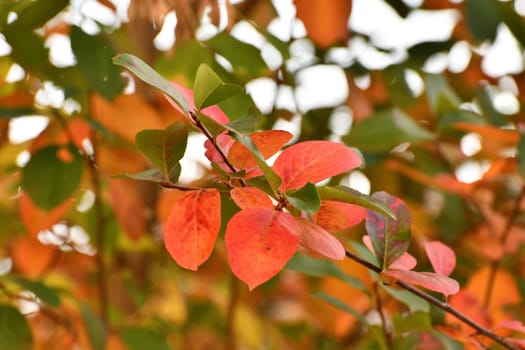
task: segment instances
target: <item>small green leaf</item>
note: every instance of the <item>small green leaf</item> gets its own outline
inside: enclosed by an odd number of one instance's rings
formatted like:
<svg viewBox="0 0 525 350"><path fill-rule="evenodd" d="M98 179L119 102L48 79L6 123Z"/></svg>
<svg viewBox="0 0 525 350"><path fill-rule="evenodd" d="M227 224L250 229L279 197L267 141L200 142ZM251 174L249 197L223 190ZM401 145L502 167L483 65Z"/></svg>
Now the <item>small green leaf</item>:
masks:
<svg viewBox="0 0 525 350"><path fill-rule="evenodd" d="M382 287L386 292L399 301L403 303L408 307L411 312L415 312L420 311L428 313L430 310L430 304L425 300L415 295L408 291L392 287L389 287L383 284Z"/></svg>
<svg viewBox="0 0 525 350"><path fill-rule="evenodd" d="M0 349L21 350L28 350L32 348L33 338L29 325L26 319L18 310L11 306L7 305L0 305Z"/></svg>
<svg viewBox="0 0 525 350"><path fill-rule="evenodd" d="M72 26L70 35L71 39L71 47L78 63L77 64L84 78L88 83L90 87L109 100L113 99L117 95L124 89L125 85L118 69L113 65L111 60L115 53L111 42L103 34L95 35L86 34L82 29L76 26Z"/></svg>
<svg viewBox="0 0 525 350"><path fill-rule="evenodd" d="M295 254L288 262L285 268L291 270L302 273L306 275L317 277L327 277L327 276L336 278L355 288L365 291L366 289L362 281L354 277L349 276L342 272L338 266L329 260L312 258L302 254Z"/></svg>
<svg viewBox="0 0 525 350"><path fill-rule="evenodd" d="M49 146L41 149L32 155L29 161L22 170L22 176L21 183L26 192L37 206L45 210L49 210L57 206L73 194L80 184L84 166L83 159L78 150L73 146L64 147L56 146ZM69 161L65 161L58 156L60 151L64 151L68 152L72 159Z"/></svg>
<svg viewBox="0 0 525 350"><path fill-rule="evenodd" d="M122 339L126 346L131 350L141 350L145 349L152 350L170 350L170 347L162 335L155 332L151 330L137 327L132 327L124 330L122 334Z"/></svg>
<svg viewBox="0 0 525 350"><path fill-rule="evenodd" d="M180 167L179 160L183 157L185 152L188 134L185 122L179 121L172 124L163 130L151 129L141 131L136 135L135 140L138 149L156 166L160 169L166 180L173 182L177 181L180 174Z"/></svg>
<svg viewBox="0 0 525 350"><path fill-rule="evenodd" d="M132 54L119 54L113 57L113 63L124 67L128 69L143 81L159 89L170 97L176 103L177 103L184 113L188 115L189 109L188 103L184 97L169 81L165 79L146 63Z"/></svg>
<svg viewBox="0 0 525 350"><path fill-rule="evenodd" d="M209 106L214 105L220 102L238 94L242 91L241 87L236 85L224 83L216 73L206 64L201 64L198 68L194 84L194 97L196 109L200 110Z"/></svg>
<svg viewBox="0 0 525 350"><path fill-rule="evenodd" d="M340 310L352 315L358 319L358 320L366 326L367 322L363 315L361 313L354 309L349 306L342 301L334 297L323 292L315 292L313 295L327 302Z"/></svg>
<svg viewBox="0 0 525 350"><path fill-rule="evenodd" d="M106 330L102 321L91 311L87 305L81 303L81 313L84 320L87 331L93 350L105 350L106 334Z"/></svg>
<svg viewBox="0 0 525 350"><path fill-rule="evenodd" d="M324 186L317 189L317 190L322 200L326 200L339 201L347 203L354 204L376 211L391 218L395 219L395 215L390 208L380 201L370 196L364 194L351 188L344 186Z"/></svg>
<svg viewBox="0 0 525 350"><path fill-rule="evenodd" d="M288 192L286 195L287 200L295 207L303 211L311 213L316 213L320 208L320 199L319 194L315 185L311 183L307 183L306 185L299 189Z"/></svg>
<svg viewBox="0 0 525 350"><path fill-rule="evenodd" d="M123 179L129 179L145 181L159 183L165 183L166 179L159 169L153 168L138 173L130 174L121 174L114 176L114 178ZM180 170L180 165L179 168Z"/></svg>
<svg viewBox="0 0 525 350"><path fill-rule="evenodd" d="M367 118L353 126L351 132L343 138L344 142L353 147L357 147L364 152L374 153L387 152L401 143L406 142L416 144L425 141L431 140L436 136L421 126L409 116L400 110L394 109L377 113Z"/></svg>
<svg viewBox="0 0 525 350"><path fill-rule="evenodd" d="M49 287L40 281L33 281L20 278L16 278L14 281L20 286L24 289L26 289L32 292L42 301L52 307L58 307L61 301L59 296L57 290Z"/></svg>

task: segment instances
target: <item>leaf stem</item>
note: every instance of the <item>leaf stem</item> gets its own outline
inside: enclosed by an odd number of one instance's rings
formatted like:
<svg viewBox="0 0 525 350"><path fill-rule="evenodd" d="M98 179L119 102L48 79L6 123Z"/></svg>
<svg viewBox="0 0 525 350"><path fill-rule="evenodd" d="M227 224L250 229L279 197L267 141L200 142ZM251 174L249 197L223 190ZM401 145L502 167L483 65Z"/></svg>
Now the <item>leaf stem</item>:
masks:
<svg viewBox="0 0 525 350"><path fill-rule="evenodd" d="M513 350L519 350L519 347L511 343L503 337L496 334L479 324L448 304L448 303L438 299L431 295L414 287L407 283L399 280L394 283L400 287L425 300L446 312L454 316L464 323L475 329L478 333L487 337L493 340L508 349ZM356 262L377 273L381 273L383 271L379 267L366 261L354 254L346 250L345 255L348 258Z"/></svg>

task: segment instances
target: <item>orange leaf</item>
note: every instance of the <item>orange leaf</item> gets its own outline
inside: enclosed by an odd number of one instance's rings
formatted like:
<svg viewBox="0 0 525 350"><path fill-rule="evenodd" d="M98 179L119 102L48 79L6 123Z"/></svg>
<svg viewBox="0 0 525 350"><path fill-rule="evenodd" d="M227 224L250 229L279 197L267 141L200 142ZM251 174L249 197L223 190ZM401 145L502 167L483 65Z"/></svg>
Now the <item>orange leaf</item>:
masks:
<svg viewBox="0 0 525 350"><path fill-rule="evenodd" d="M261 190L255 187L236 187L230 191L231 198L232 198L236 205L243 209L258 207L262 207L273 208L273 204L271 200L267 194Z"/></svg>
<svg viewBox="0 0 525 350"><path fill-rule="evenodd" d="M301 218L296 218L301 227L302 231L302 237L301 244L305 247L330 259L343 260L345 257L345 248L338 239L326 231L321 227L311 222Z"/></svg>
<svg viewBox="0 0 525 350"><path fill-rule="evenodd" d="M228 223L225 235L225 241L230 265L234 274L248 285L250 290L267 281L281 271L286 263L298 249L300 242L300 226L292 215L288 213L274 210L269 208L260 207L242 210L234 215Z"/></svg>
<svg viewBox="0 0 525 350"><path fill-rule="evenodd" d="M449 247L443 243L439 241L433 241L429 242L424 242L424 246L426 253L435 272L442 275L449 276L454 269L456 264L456 256L453 250Z"/></svg>
<svg viewBox="0 0 525 350"><path fill-rule="evenodd" d="M221 212L220 193L215 189L214 188L188 192L175 203L167 220L164 230L164 239L166 248L178 265L186 269L195 270L208 259L212 251L220 228L221 216Z"/></svg>
<svg viewBox="0 0 525 350"><path fill-rule="evenodd" d="M446 276L428 272L420 272L405 270L388 270L380 273L396 280L401 280L408 283L420 286L433 291L438 292L447 296L455 294L459 292L459 283L456 281Z"/></svg>
<svg viewBox="0 0 525 350"><path fill-rule="evenodd" d="M109 188L111 205L118 221L124 231L131 240L137 240L142 236L146 229L146 222L145 214L146 210L144 202L139 192L139 183L125 180L109 179L108 184Z"/></svg>
<svg viewBox="0 0 525 350"><path fill-rule="evenodd" d="M479 299L466 290L461 290L459 293L451 297L449 301L450 305L471 319L483 326L488 328L491 322L487 310L480 303ZM472 328L460 321L452 315L447 313L445 316L445 320L447 324L458 326L462 330L464 334L472 332Z"/></svg>
<svg viewBox="0 0 525 350"><path fill-rule="evenodd" d="M281 130L267 130L253 133L249 136L257 147L264 158L267 159L274 155L278 151L294 136L288 132ZM247 148L239 142L235 142L232 146L228 153L228 158L235 167L239 169L243 169L258 166L255 159Z"/></svg>
<svg viewBox="0 0 525 350"><path fill-rule="evenodd" d="M352 6L352 1L346 0L326 0L322 1L314 0L294 0L297 11L297 16L303 22L309 37L321 48L327 48L347 38L349 33L348 22Z"/></svg>
<svg viewBox="0 0 525 350"><path fill-rule="evenodd" d="M33 238L37 238L38 233L41 231L49 228L56 223L62 218L72 205L74 201L68 200L64 201L63 203L49 211L46 211L36 206L25 192L21 192L19 199L19 210L21 219L28 232Z"/></svg>
<svg viewBox="0 0 525 350"><path fill-rule="evenodd" d="M55 246L44 245L35 239L28 236L24 236L12 241L10 248L10 254L13 261L14 269L24 276L30 278L35 278L40 276L50 268L51 263L55 257L59 252Z"/></svg>
<svg viewBox="0 0 525 350"><path fill-rule="evenodd" d="M362 160L356 152L349 148L341 144L329 141L306 141L294 145L284 150L276 160L273 168L282 179L281 190L286 191L303 187L308 182L315 183L350 170L362 164Z"/></svg>
<svg viewBox="0 0 525 350"><path fill-rule="evenodd" d="M315 223L330 232L339 232L359 224L366 216L366 208L351 204L334 201L329 201L323 200L319 210L315 216Z"/></svg>

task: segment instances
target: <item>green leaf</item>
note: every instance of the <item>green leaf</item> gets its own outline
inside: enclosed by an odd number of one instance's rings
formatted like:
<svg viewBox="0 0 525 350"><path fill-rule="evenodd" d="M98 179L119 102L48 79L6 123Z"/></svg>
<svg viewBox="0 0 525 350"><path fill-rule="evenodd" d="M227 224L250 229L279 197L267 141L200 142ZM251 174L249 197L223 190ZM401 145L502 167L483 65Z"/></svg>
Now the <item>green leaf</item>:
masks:
<svg viewBox="0 0 525 350"><path fill-rule="evenodd" d="M198 68L194 84L194 98L196 109L200 110L209 106L214 105L238 94L242 91L241 87L236 85L224 83L216 73L206 64L201 64Z"/></svg>
<svg viewBox="0 0 525 350"><path fill-rule="evenodd" d="M61 301L58 293L56 289L49 287L40 281L33 281L20 278L17 278L13 280L24 289L28 290L32 292L42 301L52 307L56 307L60 306Z"/></svg>
<svg viewBox="0 0 525 350"><path fill-rule="evenodd" d="M123 179L129 179L145 181L159 183L165 183L166 179L159 169L153 168L138 173L130 174L121 174L114 176L114 178ZM180 164L179 167L180 170Z"/></svg>
<svg viewBox="0 0 525 350"><path fill-rule="evenodd" d="M70 35L71 41L71 47L76 58L78 67L82 73L89 86L110 101L123 90L125 85L118 69L112 63L112 58L115 54L112 44L106 37L101 34L94 36L87 34L79 27L72 26Z"/></svg>
<svg viewBox="0 0 525 350"><path fill-rule="evenodd" d="M188 115L189 109L188 103L184 97L173 85L154 70L146 63L134 55L128 54L117 54L113 59L113 63L124 67L128 69L143 81L167 94L175 103L177 103L184 113Z"/></svg>
<svg viewBox="0 0 525 350"><path fill-rule="evenodd" d="M64 9L70 2L69 0L56 0L52 1L44 0L36 0L32 1L19 1L14 3L16 4L10 9L17 14L17 19L10 25L22 29L27 33L33 30L41 27Z"/></svg>
<svg viewBox="0 0 525 350"><path fill-rule="evenodd" d="M26 319L18 310L11 306L7 305L0 305L0 349L19 350L27 350L32 349L33 337L28 323Z"/></svg>
<svg viewBox="0 0 525 350"><path fill-rule="evenodd" d="M365 291L367 290L362 281L354 277L349 276L342 272L338 266L329 260L312 258L302 254L295 254L288 262L285 268L291 270L307 275L317 277L333 277L342 281L355 288Z"/></svg>
<svg viewBox="0 0 525 350"><path fill-rule="evenodd" d="M476 93L476 99L485 115L488 116L489 123L499 126L505 126L509 121L508 117L502 114L495 109L489 91L489 87L481 87Z"/></svg>
<svg viewBox="0 0 525 350"><path fill-rule="evenodd" d="M215 137L227 129L226 127L215 120L205 115L198 112L197 113L200 122L203 124L213 137Z"/></svg>
<svg viewBox="0 0 525 350"><path fill-rule="evenodd" d="M184 122L179 121L172 124L163 130L150 129L141 131L136 135L135 140L137 147L154 165L158 167L166 179L172 182L176 182L180 173L180 166L179 161L184 155L187 143L188 131Z"/></svg>
<svg viewBox="0 0 525 350"><path fill-rule="evenodd" d="M466 13L465 17L468 26L474 38L481 41L487 40L492 41L496 38L498 27L501 21L498 11L497 1L493 0L467 0L464 6Z"/></svg>
<svg viewBox="0 0 525 350"><path fill-rule="evenodd" d="M392 323L394 331L398 334L401 334L407 332L419 331L432 330L432 325L430 315L426 312L421 311L417 311L411 313L407 315L402 315L398 313L394 314L392 318Z"/></svg>
<svg viewBox="0 0 525 350"><path fill-rule="evenodd" d="M0 118L13 118L23 116L36 115L36 113L35 109L23 107L15 108L4 107L0 107Z"/></svg>
<svg viewBox="0 0 525 350"><path fill-rule="evenodd" d="M311 213L316 213L320 208L320 199L319 194L315 185L311 183L307 183L306 185L301 188L297 190L290 191L285 195L288 201L295 207L303 211Z"/></svg>
<svg viewBox="0 0 525 350"><path fill-rule="evenodd" d="M56 146L49 146L41 149L32 155L29 161L22 170L22 176L21 183L23 188L37 206L45 210L49 210L57 206L73 194L78 187L81 181L84 165L84 161L78 150L73 146L64 147ZM68 152L72 159L66 162L58 156L60 151L64 151Z"/></svg>
<svg viewBox="0 0 525 350"><path fill-rule="evenodd" d="M420 311L427 313L430 311L430 304L425 300L408 291L392 287L389 287L383 284L382 283L382 288L389 294L397 300L403 303L408 307L411 312L415 312Z"/></svg>
<svg viewBox="0 0 525 350"><path fill-rule="evenodd" d="M317 190L322 200L327 200L338 201L358 205L370 209L387 216L395 219L395 215L390 208L389 208L382 202L372 197L348 187L340 185L341 186L327 186L319 187Z"/></svg>
<svg viewBox="0 0 525 350"><path fill-rule="evenodd" d="M315 292L313 295L327 302L340 310L352 315L357 318L360 322L366 325L367 323L366 319L365 319L361 313L354 309L349 306L342 301L334 297L323 292Z"/></svg>
<svg viewBox="0 0 525 350"><path fill-rule="evenodd" d="M81 303L81 313L84 320L87 331L93 350L105 350L106 334L106 330L102 321L91 311L87 305Z"/></svg>
<svg viewBox="0 0 525 350"><path fill-rule="evenodd" d="M436 74L427 74L425 77L426 94L432 111L437 115L442 115L449 112L457 110L461 101L444 76Z"/></svg>
<svg viewBox="0 0 525 350"><path fill-rule="evenodd" d="M257 128L261 125L263 121L263 117L259 112L255 111L251 111L250 113L241 118L228 123L228 127L236 130L242 133L251 133L257 130Z"/></svg>
<svg viewBox="0 0 525 350"><path fill-rule="evenodd" d="M353 147L357 147L364 152L376 153L387 152L401 143L406 142L417 144L424 141L432 140L435 136L430 132L422 127L402 111L397 109L393 109L377 113L353 126L351 132L343 138L344 142Z"/></svg>
<svg viewBox="0 0 525 350"><path fill-rule="evenodd" d="M170 350L170 347L164 338L164 336L153 331L145 328L132 327L124 330L122 334L122 339L126 346L131 350L141 350L145 349L152 350Z"/></svg>
<svg viewBox="0 0 525 350"><path fill-rule="evenodd" d="M521 132L520 135L519 141L517 147L517 171L519 175L522 179L525 179L525 133Z"/></svg>

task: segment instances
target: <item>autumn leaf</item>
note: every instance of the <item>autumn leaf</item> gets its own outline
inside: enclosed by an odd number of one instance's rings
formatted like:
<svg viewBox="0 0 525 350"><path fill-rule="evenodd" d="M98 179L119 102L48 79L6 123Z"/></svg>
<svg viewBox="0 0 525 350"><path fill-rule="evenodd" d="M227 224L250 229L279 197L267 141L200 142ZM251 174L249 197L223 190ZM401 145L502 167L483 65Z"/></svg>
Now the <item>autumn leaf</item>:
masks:
<svg viewBox="0 0 525 350"><path fill-rule="evenodd" d="M363 207L347 203L335 201L322 200L319 210L314 217L317 224L330 232L339 232L359 224L366 216L366 209Z"/></svg>
<svg viewBox="0 0 525 350"><path fill-rule="evenodd" d="M366 229L371 239L374 252L382 269L385 269L402 255L408 248L410 237L410 233L411 217L408 209L404 202L400 199L384 192L376 192L371 196L382 201L396 214L396 220L387 217L371 210L367 210L366 223Z"/></svg>
<svg viewBox="0 0 525 350"><path fill-rule="evenodd" d="M315 183L350 170L361 165L362 161L359 155L351 149L341 144L329 141L306 141L291 146L283 151L276 160L273 169L282 179L280 190L285 191L301 188L308 182Z"/></svg>
<svg viewBox="0 0 525 350"><path fill-rule="evenodd" d="M302 218L296 218L302 230L302 235L301 244L310 250L330 259L343 260L345 257L345 248L337 238L319 226L309 221Z"/></svg>
<svg viewBox="0 0 525 350"><path fill-rule="evenodd" d="M36 206L25 192L21 192L19 199L19 211L21 219L28 232L33 238L37 238L38 233L43 230L47 229L62 219L74 202L71 200L67 200L51 210L47 211Z"/></svg>
<svg viewBox="0 0 525 350"><path fill-rule="evenodd" d="M110 179L108 182L111 204L116 217L123 230L131 240L137 240L143 235L146 230L146 206L138 188L139 183L114 179Z"/></svg>
<svg viewBox="0 0 525 350"><path fill-rule="evenodd" d="M166 248L178 265L184 268L192 270L197 270L199 266L205 262L211 254L220 228L221 217L220 202L220 193L215 189L211 188L188 192L175 203L168 218L164 228L164 239Z"/></svg>
<svg viewBox="0 0 525 350"><path fill-rule="evenodd" d="M452 295L458 293L460 288L458 282L446 276L430 272L421 272L405 270L388 270L380 273L390 279L401 280L410 284L416 285L442 294L446 296Z"/></svg>
<svg viewBox="0 0 525 350"><path fill-rule="evenodd" d="M237 187L231 190L230 193L232 199L235 203L238 206L242 209L261 207L273 208L273 204L269 196L265 192L255 187L246 186L248 187Z"/></svg>
<svg viewBox="0 0 525 350"><path fill-rule="evenodd" d="M453 250L449 247L443 243L439 241L432 241L428 242L424 242L424 246L426 253L435 272L442 275L449 276L454 269L456 264L456 256Z"/></svg>
<svg viewBox="0 0 525 350"><path fill-rule="evenodd" d="M288 213L274 210L269 208L260 207L244 209L234 215L227 224L225 240L230 265L234 274L248 285L250 290L267 281L283 269L287 262L297 250L300 244L300 236L301 228L293 216Z"/></svg>
<svg viewBox="0 0 525 350"><path fill-rule="evenodd" d="M398 259L391 263L388 267L389 270L395 269L406 270L412 270L417 265L417 261L409 252L404 252ZM369 235L362 236L362 240L366 247L373 253L374 253L372 244L371 239Z"/></svg>
<svg viewBox="0 0 525 350"><path fill-rule="evenodd" d="M291 139L292 135L288 132L281 130L267 130L253 133L249 135L255 145L263 157L267 159L274 155L278 151ZM235 142L232 146L228 153L228 158L230 161L236 168L241 169L249 168L257 166L256 160L245 146L239 142Z"/></svg>

